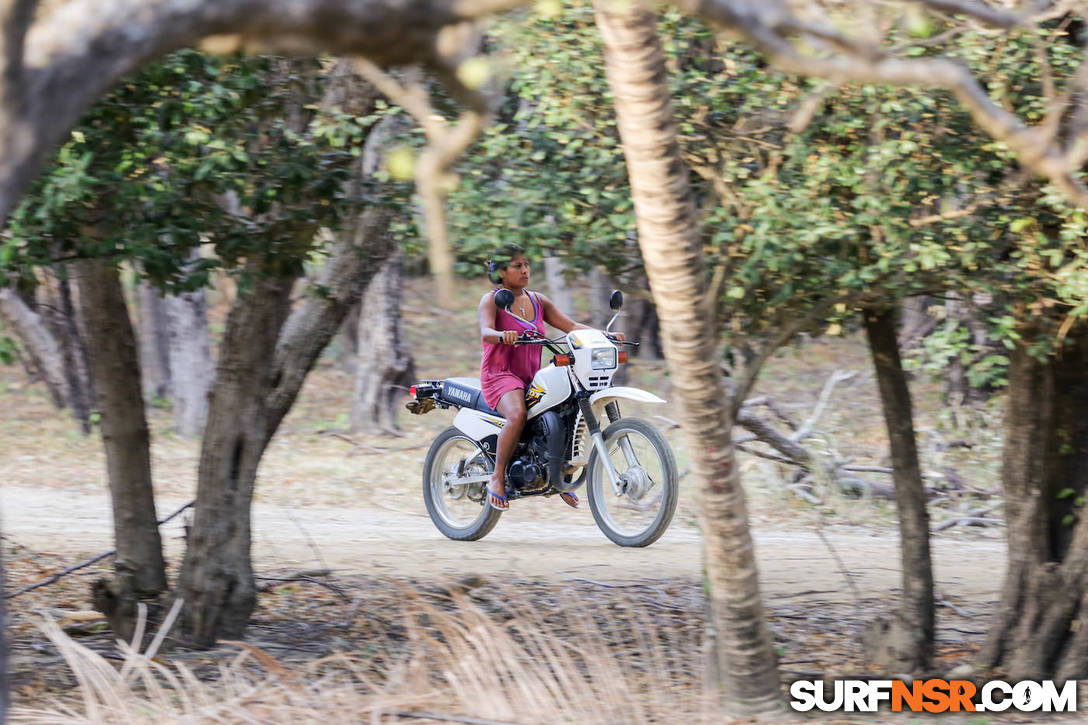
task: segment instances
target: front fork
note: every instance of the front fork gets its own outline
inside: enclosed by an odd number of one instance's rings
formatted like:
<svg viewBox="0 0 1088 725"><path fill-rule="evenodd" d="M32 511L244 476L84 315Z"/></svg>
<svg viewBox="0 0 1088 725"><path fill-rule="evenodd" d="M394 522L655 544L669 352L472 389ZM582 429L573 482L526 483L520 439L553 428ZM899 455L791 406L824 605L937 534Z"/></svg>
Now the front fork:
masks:
<svg viewBox="0 0 1088 725"><path fill-rule="evenodd" d="M607 450L598 420L593 413L588 396L578 398L579 409L585 422L592 441L615 493L618 497L624 495L628 483L625 476L619 473L616 469ZM624 437L619 444L630 467L638 464L628 439ZM621 418L617 402L613 401L605 405L605 411L610 423Z"/></svg>

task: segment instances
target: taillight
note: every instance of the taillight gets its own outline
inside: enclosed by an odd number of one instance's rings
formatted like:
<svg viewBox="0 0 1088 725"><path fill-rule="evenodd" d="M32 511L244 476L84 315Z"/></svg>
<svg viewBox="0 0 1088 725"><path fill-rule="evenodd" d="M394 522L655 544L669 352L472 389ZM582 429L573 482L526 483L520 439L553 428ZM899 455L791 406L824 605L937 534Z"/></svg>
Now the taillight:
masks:
<svg viewBox="0 0 1088 725"><path fill-rule="evenodd" d="M554 364L557 366L569 366L571 363L571 359L570 355L566 354L556 355L554 358Z"/></svg>
<svg viewBox="0 0 1088 725"><path fill-rule="evenodd" d="M413 398L417 398L417 387L416 385L412 385L409 390L410 394Z"/></svg>
<svg viewBox="0 0 1088 725"><path fill-rule="evenodd" d="M628 355L627 351L618 351L618 363L621 364L627 363L628 359Z"/></svg>

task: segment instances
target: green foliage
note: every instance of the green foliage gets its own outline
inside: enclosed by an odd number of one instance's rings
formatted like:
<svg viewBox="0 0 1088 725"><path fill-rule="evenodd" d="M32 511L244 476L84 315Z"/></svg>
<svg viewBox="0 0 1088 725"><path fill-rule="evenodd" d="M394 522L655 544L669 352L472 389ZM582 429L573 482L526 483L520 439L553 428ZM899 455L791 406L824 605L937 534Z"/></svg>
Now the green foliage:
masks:
<svg viewBox="0 0 1088 725"><path fill-rule="evenodd" d="M449 199L448 212L451 238L458 241L463 272L475 275L496 243L514 242L526 248L531 256L562 252L575 267L588 268L597 260L617 275L639 265L637 249L625 243L634 221L624 162L600 56L598 33L589 6L576 6L551 21L539 15L529 20L497 21L493 33L514 72L498 122L486 132L462 170L462 184ZM560 239L570 234L570 244Z"/></svg>
<svg viewBox="0 0 1088 725"><path fill-rule="evenodd" d="M20 348L17 342L12 338L6 335L0 334L0 364L11 365L18 359Z"/></svg>
<svg viewBox="0 0 1088 725"><path fill-rule="evenodd" d="M925 337L919 350L910 352L905 362L908 369L921 371L936 379L944 377L953 361L961 362L969 387L981 390L996 390L1004 387L1008 381L1009 358L989 345L980 345L973 341L969 327L961 321L955 325L941 324ZM1013 342L1010 336L1002 336L1002 327L992 324L987 327L994 339L1012 346Z"/></svg>
<svg viewBox="0 0 1088 725"><path fill-rule="evenodd" d="M246 259L259 258L268 272L299 270L319 225L334 228L368 198L346 195L344 188L366 132L380 116L353 117L338 110L316 107L327 80L327 67L313 60L290 61L269 57L220 59L185 50L141 71L102 100L89 113L12 216L10 241L4 245L0 262L10 272L70 257L101 256L134 260L142 274L165 289L182 290L202 287L215 267L235 268ZM193 252L208 241L216 253L193 258Z"/></svg>
<svg viewBox="0 0 1088 725"><path fill-rule="evenodd" d="M717 280L723 333L746 341L777 332L786 320L804 319L811 330L838 329L862 306L891 302L909 295L950 291L990 296L990 334L1012 348L1018 319L1088 315L1088 230L1084 212L1072 208L1056 191L1024 177L1008 149L986 137L949 93L854 85L838 88L777 73L747 47L721 40L699 22L667 10L658 25L667 57L681 144L703 228L706 275ZM495 22L491 36L514 70L499 123L487 133L462 169L462 186L450 199L451 236L459 241L461 258L471 264L496 241L515 241L536 254L559 247L574 267L600 266L628 281L641 276L630 197L592 6L578 0L554 12ZM936 20L921 16L886 39L912 57L943 53L963 59L986 84L994 98L1030 121L1041 121L1046 107L1041 58L1061 93L1084 56L1074 39L1058 24L1001 35L972 31L948 34L943 44L910 45L945 31ZM969 356L968 376L973 385L1001 385L1007 361L1002 354L973 349L962 329L932 341L929 369L952 356ZM565 231L574 235L569 248L556 242Z"/></svg>

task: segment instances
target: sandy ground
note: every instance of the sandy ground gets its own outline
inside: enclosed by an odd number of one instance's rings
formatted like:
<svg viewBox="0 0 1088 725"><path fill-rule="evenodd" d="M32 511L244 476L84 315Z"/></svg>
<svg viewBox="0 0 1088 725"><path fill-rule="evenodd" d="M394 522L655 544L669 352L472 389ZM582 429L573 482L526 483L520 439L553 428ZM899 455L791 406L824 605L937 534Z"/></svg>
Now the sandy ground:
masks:
<svg viewBox="0 0 1088 725"><path fill-rule="evenodd" d="M405 497L391 507L347 508L286 507L259 503L254 506L254 559L259 570L332 568L336 573L423 577L461 576L507 570L518 577L557 580L576 578L608 582L670 577L699 578L702 540L697 530L675 522L662 539L646 549L626 549L610 543L596 527L586 504L559 520L539 521L541 507L564 507L558 500L526 501L506 515L490 536L478 542L463 543L447 540L432 526L420 498L416 511ZM880 596L898 587L898 537L835 528L819 533L813 528L784 530L764 527L754 531L763 589L768 597L777 599L819 593L822 598L852 598L841 567L849 571L862 596ZM5 539L34 550L71 555L73 562L112 548L112 522L107 495L52 488L5 486L0 492L0 511ZM1004 543L939 537L934 542L935 569L939 596L984 602L996 600L1005 563ZM183 555L183 515L162 527L168 557L177 560ZM161 500L158 504L161 517L177 509L185 501Z"/></svg>

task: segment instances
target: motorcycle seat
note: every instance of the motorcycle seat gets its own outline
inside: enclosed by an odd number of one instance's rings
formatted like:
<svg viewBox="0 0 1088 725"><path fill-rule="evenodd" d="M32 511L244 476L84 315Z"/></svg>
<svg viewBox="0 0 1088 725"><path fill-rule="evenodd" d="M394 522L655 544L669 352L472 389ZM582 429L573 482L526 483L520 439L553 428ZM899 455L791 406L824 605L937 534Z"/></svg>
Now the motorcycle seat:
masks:
<svg viewBox="0 0 1088 725"><path fill-rule="evenodd" d="M501 417L500 413L487 405L482 394L482 387L480 378L458 377L456 378L448 378L443 381L440 395L445 401L460 407L466 407Z"/></svg>

